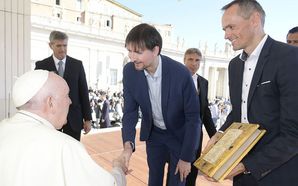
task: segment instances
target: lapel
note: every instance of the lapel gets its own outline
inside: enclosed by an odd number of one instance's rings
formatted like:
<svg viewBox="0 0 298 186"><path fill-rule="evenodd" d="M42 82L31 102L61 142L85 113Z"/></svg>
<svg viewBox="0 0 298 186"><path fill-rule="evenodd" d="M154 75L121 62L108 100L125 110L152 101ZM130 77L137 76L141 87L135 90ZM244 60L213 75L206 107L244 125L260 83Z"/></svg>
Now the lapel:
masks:
<svg viewBox="0 0 298 186"><path fill-rule="evenodd" d="M197 86L198 88L197 93L199 97L200 105L200 112L201 118L203 118L203 114L201 114L205 112L204 109L204 104L205 106L204 100L206 92L207 89L206 89L205 85L202 80L200 76L197 74L198 75L197 80Z"/></svg>
<svg viewBox="0 0 298 186"><path fill-rule="evenodd" d="M231 76L235 83L233 90L235 94L234 95L235 98L234 99L235 110L239 110L240 112L241 108L242 92L243 75L244 69L244 63L237 55L236 60L238 61L235 61L235 70L229 73L235 73L232 75ZM241 115L238 116L241 117Z"/></svg>
<svg viewBox="0 0 298 186"><path fill-rule="evenodd" d="M166 117L164 117L168 114L166 114L168 102L169 93L170 89L170 83L171 83L169 74L170 74L168 65L169 63L169 61L161 55L162 67L162 74L161 91L161 96L162 112L164 120L166 120Z"/></svg>
<svg viewBox="0 0 298 186"><path fill-rule="evenodd" d="M139 81L138 83L139 89L142 92L140 93L141 99L139 99L143 102L142 106L143 106L145 110L147 110L149 114L148 116L151 118L152 118L152 109L150 99L149 92L149 88L148 83L146 77L144 73L144 70L140 71L136 71L138 75L138 77L137 77ZM144 113L146 113L145 111Z"/></svg>
<svg viewBox="0 0 298 186"><path fill-rule="evenodd" d="M197 73L197 89L198 87L197 93L198 95L202 95L203 93L202 94L201 90L204 89L202 81L199 75Z"/></svg>
<svg viewBox="0 0 298 186"><path fill-rule="evenodd" d="M52 71L56 73L57 75L58 73L53 57L54 56L50 56L49 59L49 64L48 62L49 68L48 66L50 72L51 71Z"/></svg>
<svg viewBox="0 0 298 186"><path fill-rule="evenodd" d="M71 60L69 56L66 56L65 67L63 77L66 78L67 77L69 72L76 72L71 69Z"/></svg>
<svg viewBox="0 0 298 186"><path fill-rule="evenodd" d="M258 83L261 77L263 70L264 66L268 60L269 53L270 47L272 43L273 40L268 36L268 37L263 47L258 60L255 70L252 80L249 92L248 99L248 110L250 105L250 104L255 91Z"/></svg>

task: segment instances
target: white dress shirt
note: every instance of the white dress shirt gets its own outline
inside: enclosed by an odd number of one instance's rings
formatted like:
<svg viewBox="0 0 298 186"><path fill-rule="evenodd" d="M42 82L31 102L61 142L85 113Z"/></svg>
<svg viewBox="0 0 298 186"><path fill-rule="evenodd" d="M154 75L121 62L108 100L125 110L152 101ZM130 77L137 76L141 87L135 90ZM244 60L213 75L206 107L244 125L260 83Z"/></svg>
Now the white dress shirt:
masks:
<svg viewBox="0 0 298 186"><path fill-rule="evenodd" d="M265 35L264 37L252 53L248 57L246 61L244 63L244 69L243 76L242 91L241 110L241 122L244 123L249 123L247 112L248 107L247 106L249 90L250 90L251 83L253 76L257 63L260 54L268 35Z"/></svg>
<svg viewBox="0 0 298 186"><path fill-rule="evenodd" d="M53 60L54 60L57 71L58 71L59 65L58 63L61 61L64 63L62 63L63 65L62 66L65 71L66 57L63 59L61 60L57 59L53 54Z"/></svg>
<svg viewBox="0 0 298 186"><path fill-rule="evenodd" d="M163 117L162 113L161 96L161 92L162 72L162 61L160 55L159 57L159 61L158 66L154 75L150 75L145 69L144 71L148 84L149 93L152 111L154 125L159 128L165 130L166 128Z"/></svg>

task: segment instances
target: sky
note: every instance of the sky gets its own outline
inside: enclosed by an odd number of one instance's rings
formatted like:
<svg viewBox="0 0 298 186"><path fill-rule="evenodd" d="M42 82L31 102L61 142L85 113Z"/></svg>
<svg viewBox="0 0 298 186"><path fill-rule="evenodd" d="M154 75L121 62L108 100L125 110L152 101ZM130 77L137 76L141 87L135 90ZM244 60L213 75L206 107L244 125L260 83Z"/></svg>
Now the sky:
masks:
<svg viewBox="0 0 298 186"><path fill-rule="evenodd" d="M221 26L221 19L222 13L221 8L231 1L229 0L116 0L116 1L129 8L143 15L143 22L162 24L171 24L173 27L173 40L179 36L180 38L184 38L185 46L188 47L199 47L199 43L202 47L207 42L212 49L215 45L223 49L225 41L224 37L224 33ZM286 35L289 29L295 26L298 26L298 0L257 0L262 6L266 13L265 26L265 32L275 39L284 42L286 41Z"/></svg>

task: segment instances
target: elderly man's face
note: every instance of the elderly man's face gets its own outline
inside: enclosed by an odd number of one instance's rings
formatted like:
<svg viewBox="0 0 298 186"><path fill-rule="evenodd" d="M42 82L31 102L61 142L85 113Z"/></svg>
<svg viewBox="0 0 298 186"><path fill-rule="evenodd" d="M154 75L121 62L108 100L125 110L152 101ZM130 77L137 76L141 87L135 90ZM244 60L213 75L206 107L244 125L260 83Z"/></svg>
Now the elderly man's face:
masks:
<svg viewBox="0 0 298 186"><path fill-rule="evenodd" d="M56 96L53 97L53 104L55 112L55 120L56 118L55 126L53 126L57 129L61 129L67 122L67 117L69 109L69 107L71 103L71 101L69 97L69 88L66 82L61 80L61 83L57 84L59 87L56 92L57 93Z"/></svg>

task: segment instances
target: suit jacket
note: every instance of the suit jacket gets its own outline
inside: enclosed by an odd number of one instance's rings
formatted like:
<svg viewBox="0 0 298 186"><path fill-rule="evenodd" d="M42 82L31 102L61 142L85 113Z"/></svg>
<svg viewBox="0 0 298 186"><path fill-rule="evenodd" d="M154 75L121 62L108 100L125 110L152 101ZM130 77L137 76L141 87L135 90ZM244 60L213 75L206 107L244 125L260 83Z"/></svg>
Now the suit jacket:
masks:
<svg viewBox="0 0 298 186"><path fill-rule="evenodd" d="M69 95L72 102L70 106L69 111L67 118L67 124L70 124L71 128L75 131L80 132L83 127L83 120L92 120L91 114L91 110L89 100L88 90L85 73L84 68L81 61L78 60L68 56L67 55L66 60L64 74L64 78L68 85L70 90ZM54 62L53 55L43 60L36 62L35 69L41 69L51 71L58 73Z"/></svg>
<svg viewBox="0 0 298 186"><path fill-rule="evenodd" d="M192 78L189 71L184 65L173 60L165 56L161 56L162 62L162 94L161 96L162 112L163 117L168 133L174 136L181 144L180 155L180 159L190 162L194 160L200 135L201 123L199 116L199 103ZM138 72L135 68L134 65L131 61L130 63L126 64L123 70L124 102L124 109L122 135L123 142L129 141L134 142L135 140L136 131L135 127L138 121L138 110L141 109L142 115L140 134L140 140L145 141L149 138L153 126L153 122L151 104L149 96L147 80L143 70Z"/></svg>
<svg viewBox="0 0 298 186"><path fill-rule="evenodd" d="M104 128L111 127L111 123L109 115L110 105L109 100L104 100L103 103L102 112L100 122L101 120L101 128Z"/></svg>
<svg viewBox="0 0 298 186"><path fill-rule="evenodd" d="M212 118L210 110L208 106L209 105L208 98L208 81L204 78L202 76L198 75L197 81L199 92L200 110L200 114L202 122L209 136L210 137L211 137L216 133L216 129L213 121ZM199 144L198 155L200 155L201 151L201 147L203 138L203 134L201 132L201 138Z"/></svg>
<svg viewBox="0 0 298 186"><path fill-rule="evenodd" d="M274 186L287 185L297 185L298 181L297 171L298 163L298 116L297 112L298 108L298 80L297 76L298 68L298 48L273 40L269 35L261 51L252 80L249 92L247 105L248 109L248 119L250 123L258 123L261 127L267 131L264 136L242 161L247 170L251 172L249 179L244 175L237 176L234 180L234 185L236 180L255 179L258 185ZM232 122L241 122L241 100L244 63L237 56L229 63L229 79L230 97L232 106L232 110L221 130L225 130Z"/></svg>

